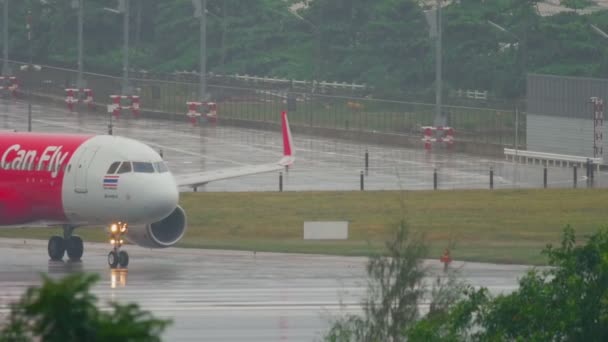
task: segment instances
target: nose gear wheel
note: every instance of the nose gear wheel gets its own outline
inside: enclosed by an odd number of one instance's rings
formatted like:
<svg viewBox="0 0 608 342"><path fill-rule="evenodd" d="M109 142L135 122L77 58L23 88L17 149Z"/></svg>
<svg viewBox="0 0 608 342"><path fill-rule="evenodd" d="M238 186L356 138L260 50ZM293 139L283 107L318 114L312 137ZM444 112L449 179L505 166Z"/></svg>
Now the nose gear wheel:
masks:
<svg viewBox="0 0 608 342"><path fill-rule="evenodd" d="M108 265L113 269L119 266L122 268L127 268L129 261L129 257L127 252L121 249L124 242L123 236L127 231L127 224L119 222L111 225L109 230L110 236L110 242L114 248L109 252L108 257Z"/></svg>

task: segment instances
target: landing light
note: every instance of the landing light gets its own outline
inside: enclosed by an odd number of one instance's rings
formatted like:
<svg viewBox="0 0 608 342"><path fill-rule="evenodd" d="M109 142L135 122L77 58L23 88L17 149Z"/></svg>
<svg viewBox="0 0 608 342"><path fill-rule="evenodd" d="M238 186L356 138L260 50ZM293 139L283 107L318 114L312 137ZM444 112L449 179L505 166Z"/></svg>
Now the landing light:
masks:
<svg viewBox="0 0 608 342"><path fill-rule="evenodd" d="M111 228L111 232L113 233L116 233L118 230L118 226L116 224L112 224L110 230Z"/></svg>
<svg viewBox="0 0 608 342"><path fill-rule="evenodd" d="M116 242L114 239L111 239L110 242L113 246Z"/></svg>

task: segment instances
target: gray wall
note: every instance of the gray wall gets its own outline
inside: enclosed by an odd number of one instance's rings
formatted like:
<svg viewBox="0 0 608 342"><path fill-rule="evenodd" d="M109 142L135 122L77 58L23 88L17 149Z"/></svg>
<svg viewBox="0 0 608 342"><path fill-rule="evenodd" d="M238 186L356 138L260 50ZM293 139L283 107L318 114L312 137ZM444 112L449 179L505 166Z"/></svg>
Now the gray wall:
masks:
<svg viewBox="0 0 608 342"><path fill-rule="evenodd" d="M588 119L592 118L593 107L590 101L590 97L602 97L604 101L608 100L608 79L583 78L533 74L529 74L527 78L527 112L530 114L537 114L555 117L574 117Z"/></svg>
<svg viewBox="0 0 608 342"><path fill-rule="evenodd" d="M593 157L593 121L576 118L571 118L529 114L527 117L527 150L541 152L553 153L571 155L589 157ZM604 136L607 137L608 130L604 126Z"/></svg>
<svg viewBox="0 0 608 342"><path fill-rule="evenodd" d="M593 157L593 106L590 101L591 97L595 96L603 98L608 103L608 80L602 79L582 78L529 74L527 80L527 125L526 130L527 150L589 157ZM604 139L608 139L608 129L604 123ZM604 112L605 118L608 113Z"/></svg>

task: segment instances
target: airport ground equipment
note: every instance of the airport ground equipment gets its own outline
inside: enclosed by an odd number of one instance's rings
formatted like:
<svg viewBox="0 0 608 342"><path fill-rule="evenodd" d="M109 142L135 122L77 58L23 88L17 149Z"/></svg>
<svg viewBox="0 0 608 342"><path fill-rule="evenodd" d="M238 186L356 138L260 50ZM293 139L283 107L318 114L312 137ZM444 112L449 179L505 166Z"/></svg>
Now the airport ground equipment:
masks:
<svg viewBox="0 0 608 342"><path fill-rule="evenodd" d="M81 89L77 88L66 88L66 97L65 101L68 108L71 112L74 110L74 104L82 102L82 103L86 104L89 109L92 110L95 108L93 93L92 89L88 88Z"/></svg>
<svg viewBox="0 0 608 342"><path fill-rule="evenodd" d="M431 150L433 142L440 142L445 143L448 148L452 147L454 143L454 130L452 127L444 126L423 126L421 128L424 135L422 139L426 150Z"/></svg>
<svg viewBox="0 0 608 342"><path fill-rule="evenodd" d="M110 95L112 102L108 107L108 111L117 119L121 117L122 110L130 110L135 118L138 118L140 114L140 97L137 95ZM123 103L130 100L130 103Z"/></svg>
<svg viewBox="0 0 608 342"><path fill-rule="evenodd" d="M200 118L203 117L209 122L213 123L217 122L218 115L217 112L217 103L213 102L199 102L191 101L186 103L188 107L187 115L192 125L196 125L200 122Z"/></svg>
<svg viewBox="0 0 608 342"><path fill-rule="evenodd" d="M19 88L19 84L18 79L14 76L0 76L0 92L7 94L8 94L14 98L17 98L17 92Z"/></svg>

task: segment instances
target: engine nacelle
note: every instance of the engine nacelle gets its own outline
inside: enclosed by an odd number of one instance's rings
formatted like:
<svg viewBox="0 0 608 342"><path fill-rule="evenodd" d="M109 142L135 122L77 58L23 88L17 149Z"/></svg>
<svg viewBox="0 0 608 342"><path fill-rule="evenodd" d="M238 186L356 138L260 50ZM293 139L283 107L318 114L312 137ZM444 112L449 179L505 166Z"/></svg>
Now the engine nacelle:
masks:
<svg viewBox="0 0 608 342"><path fill-rule="evenodd" d="M167 217L160 221L149 225L129 226L126 236L127 240L142 247L151 248L165 248L170 247L177 243L184 235L187 227L187 223L185 211L178 205L175 210Z"/></svg>

